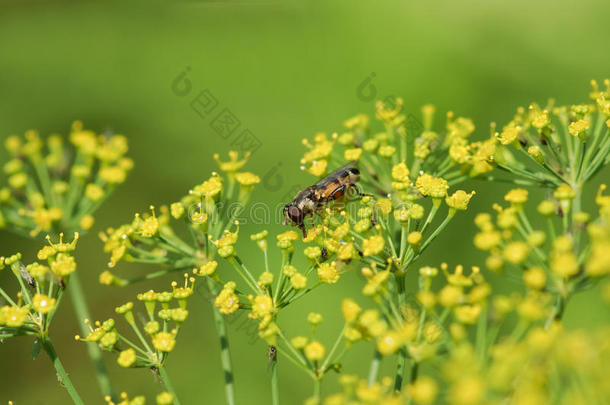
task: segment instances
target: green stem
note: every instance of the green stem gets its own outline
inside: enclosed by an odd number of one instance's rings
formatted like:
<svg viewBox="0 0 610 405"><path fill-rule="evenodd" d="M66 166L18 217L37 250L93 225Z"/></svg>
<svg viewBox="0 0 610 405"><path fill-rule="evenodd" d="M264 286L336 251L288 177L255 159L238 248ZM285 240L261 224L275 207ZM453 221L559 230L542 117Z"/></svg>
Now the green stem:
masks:
<svg viewBox="0 0 610 405"><path fill-rule="evenodd" d="M159 368L158 366L159 375L164 385L168 391L169 392L173 395L174 405L180 405L180 402L178 398L175 390L172 385L168 374L165 366L160 366Z"/></svg>
<svg viewBox="0 0 610 405"><path fill-rule="evenodd" d="M235 405L234 396L234 380L231 357L225 320L223 316L219 313L217 308L214 305L213 310L214 318L218 336L220 341L221 357L221 362L223 370L225 389L226 400L228 405ZM208 290L215 296L218 292L218 287L207 277Z"/></svg>
<svg viewBox="0 0 610 405"><path fill-rule="evenodd" d="M89 310L80 281L78 272L71 273L68 285L68 290L72 300L75 312L80 329L83 336L87 336L90 332L87 326L83 321L86 319L91 319ZM113 397L113 391L110 380L103 361L101 351L97 345L85 345L89 357L94 365L94 370L98 384L103 395Z"/></svg>
<svg viewBox="0 0 610 405"><path fill-rule="evenodd" d="M56 352L49 338L46 337L41 339L41 342L53 365L57 372L61 384L65 387L69 394L75 404L84 405L83 401L73 385Z"/></svg>
<svg viewBox="0 0 610 405"><path fill-rule="evenodd" d="M368 384L369 386L373 384L377 380L377 376L378 374L382 356L379 352L375 349L372 361L371 362L368 379Z"/></svg>
<svg viewBox="0 0 610 405"><path fill-rule="evenodd" d="M394 384L394 391L400 391L402 387L406 365L406 350L404 347L399 351L398 355L396 373Z"/></svg>
<svg viewBox="0 0 610 405"><path fill-rule="evenodd" d="M316 401L313 403L320 403L321 397L321 379L319 378L315 378L314 381L314 388L313 397Z"/></svg>
<svg viewBox="0 0 610 405"><path fill-rule="evenodd" d="M278 382L277 359L277 355L276 358L272 360L271 367L271 381L272 401L272 405L278 405L280 404L279 399L279 386Z"/></svg>

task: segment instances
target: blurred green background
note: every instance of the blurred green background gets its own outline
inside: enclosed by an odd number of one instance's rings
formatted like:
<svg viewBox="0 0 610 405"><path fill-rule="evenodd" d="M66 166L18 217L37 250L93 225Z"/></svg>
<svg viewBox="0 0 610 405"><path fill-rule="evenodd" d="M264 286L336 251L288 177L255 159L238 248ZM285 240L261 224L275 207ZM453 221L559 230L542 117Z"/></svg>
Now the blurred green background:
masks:
<svg viewBox="0 0 610 405"><path fill-rule="evenodd" d="M1 2L0 10L0 138L33 128L45 135L56 132L66 134L73 119L83 120L86 127L97 131L112 130L129 136L130 154L137 164L130 178L98 212L95 230L80 241L77 257L95 319L111 317L115 306L134 298L134 293L150 288L168 288L171 277L125 290L100 286L96 281L107 260L96 232L131 220L134 212L174 201L217 168L210 156L231 150L231 139L225 140L210 129L210 117L200 118L188 104L197 93L206 89L262 142L247 167L263 177L275 166L282 177L254 192L253 200L281 204L294 185L306 185L312 178L298 170L302 139L320 131L338 130L343 120L359 112L373 113L374 102L358 96L358 86L370 76L378 99L393 95L405 97L406 110L417 114L422 103L434 103L441 115L449 109L474 120L479 138L487 137L489 122L506 123L519 105L554 97L561 103L586 102L589 80L610 76L610 55L608 51L610 3L606 1L425 1L267 1L83 2ZM191 313L167 366L184 404L219 404L224 402L218 348L209 304L200 295L190 300ZM12 399L18 404L64 404L70 401L44 354L32 361L30 340L25 337L0 344L0 402ZM270 402L265 343L252 339L253 324L231 323L230 332L235 369L237 403L266 404ZM279 318L290 334L307 333L306 314L313 309L326 314L320 337L329 344L339 331L341 299L346 295L359 296L361 282L357 274L347 274L335 287L319 289ZM54 323L52 336L68 371L87 404L103 404L83 344L74 342L77 325L67 298ZM472 246L472 216L460 215L420 263L480 264L482 257ZM586 327L610 320L596 289L574 298L565 317L568 327ZM116 365L114 356L104 356L117 389L150 397L163 389L147 370L122 370ZM279 364L283 403L298 403L312 392L308 376L284 363ZM478 191L469 214L489 209L492 202L501 200L507 185L466 184ZM40 245L1 232L1 255L20 251L31 259ZM364 372L370 359L370 346L357 346L347 358L344 370ZM257 270L263 261L246 236L259 228L245 225L239 248ZM193 90L182 98L172 91L172 82L185 68ZM120 274L140 274L148 268L120 263ZM337 388L334 375L323 388L327 394ZM272 234L285 229L278 225L269 227ZM0 274L0 282L9 283L6 274ZM610 177L607 169L596 180Z"/></svg>

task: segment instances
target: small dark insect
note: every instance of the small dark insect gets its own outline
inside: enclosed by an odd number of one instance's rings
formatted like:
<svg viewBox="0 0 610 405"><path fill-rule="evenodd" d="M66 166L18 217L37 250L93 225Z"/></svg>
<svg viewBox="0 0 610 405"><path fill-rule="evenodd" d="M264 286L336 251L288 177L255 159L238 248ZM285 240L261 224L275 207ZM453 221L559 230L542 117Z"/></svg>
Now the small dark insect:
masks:
<svg viewBox="0 0 610 405"><path fill-rule="evenodd" d="M274 363L275 363L277 356L277 350L275 346L271 345L268 348L268 368L269 370Z"/></svg>
<svg viewBox="0 0 610 405"><path fill-rule="evenodd" d="M360 179L360 172L355 166L356 162L351 162L336 170L323 179L299 192L295 197L291 203L284 206L283 213L285 217L284 225L292 224L302 230L304 238L306 235L306 230L304 222L306 216L311 216L327 204L343 196L351 189L355 191L359 197L370 196L361 192L359 188L355 183Z"/></svg>

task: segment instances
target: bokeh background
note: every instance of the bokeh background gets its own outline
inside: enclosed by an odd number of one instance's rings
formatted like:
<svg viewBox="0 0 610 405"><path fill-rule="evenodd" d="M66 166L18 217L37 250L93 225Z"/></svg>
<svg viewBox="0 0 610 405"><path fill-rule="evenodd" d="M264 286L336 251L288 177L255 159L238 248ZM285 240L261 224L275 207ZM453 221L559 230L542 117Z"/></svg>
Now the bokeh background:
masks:
<svg viewBox="0 0 610 405"><path fill-rule="evenodd" d="M478 138L487 137L490 122L506 123L518 106L555 97L560 104L586 102L590 79L610 76L610 54L608 50L610 1L424 1L224 1L121 2L25 1L0 3L0 138L34 128L45 134L67 132L72 121L80 118L89 129L126 134L136 166L128 180L99 211L95 229L79 243L77 258L95 319L112 316L115 307L147 288L168 288L171 277L125 290L100 286L96 281L107 260L96 232L131 220L134 212L174 201L216 169L212 153L227 154L233 140L220 137L210 128L210 117L200 118L189 105L193 97L205 88L262 142L247 167L270 181L256 190L252 200L280 204L293 187L313 180L297 168L304 149L300 140L319 131L339 131L342 120L360 112L373 113L374 102L369 97L403 96L407 111L417 114L422 103L434 103L441 115L450 109L475 121ZM195 296L190 303L191 314L168 361L168 370L184 404L222 404L223 394L219 355L210 306L203 296ZM64 404L70 401L44 354L32 361L29 338L0 343L0 402L12 399L18 404ZM236 400L242 404L266 404L270 402L265 344L253 337L254 325L231 322L230 332L236 375ZM346 295L357 296L362 284L357 274L348 274L333 288L320 288L279 319L289 334L307 333L306 314L313 310L326 314L320 337L329 343L339 331L341 298ZM103 404L83 344L74 341L77 325L67 298L54 322L52 335L60 356L87 404ZM482 257L472 246L472 216L461 215L428 251L421 263L480 264ZM610 322L610 316L595 289L573 299L564 321L571 329ZM147 370L123 370L116 365L114 356L105 357L116 388L151 398L162 389ZM312 392L308 376L284 363L279 363L282 403L298 403ZM500 201L508 186L472 183L464 187L477 189L470 213L488 210L493 201ZM39 244L0 232L0 255L21 251L26 258L33 258ZM370 358L370 346L360 346L346 358L345 371L365 372ZM239 246L252 268L260 269L263 260L246 236L261 227L246 225ZM171 89L175 78L185 71L191 84L191 94L182 97ZM121 275L140 274L150 268L120 264ZM491 276L500 289L517 288ZM327 393L336 388L335 376L322 389ZM266 227L274 234L285 228L273 224ZM358 90L368 77L373 87ZM0 283L9 283L9 278L0 272ZM609 179L606 169L596 180ZM273 168L280 176L271 178Z"/></svg>

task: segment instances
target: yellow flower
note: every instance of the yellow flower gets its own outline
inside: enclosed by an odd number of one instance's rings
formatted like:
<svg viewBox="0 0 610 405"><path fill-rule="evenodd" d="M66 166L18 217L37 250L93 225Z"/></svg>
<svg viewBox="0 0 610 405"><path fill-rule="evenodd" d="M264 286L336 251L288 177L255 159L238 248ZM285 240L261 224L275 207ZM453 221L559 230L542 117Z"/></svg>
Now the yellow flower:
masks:
<svg viewBox="0 0 610 405"><path fill-rule="evenodd" d="M156 396L156 399L157 405L173 405L174 403L174 395L168 392L162 392Z"/></svg>
<svg viewBox="0 0 610 405"><path fill-rule="evenodd" d="M100 200L104 195L104 189L98 185L93 183L91 183L86 185L85 192L85 196L92 201L96 202Z"/></svg>
<svg viewBox="0 0 610 405"><path fill-rule="evenodd" d="M529 106L531 107L529 108L533 110L532 125L533 126L538 129L541 129L549 125L550 125L551 121L550 120L548 111L545 110L543 111L538 110L536 111L533 106Z"/></svg>
<svg viewBox="0 0 610 405"><path fill-rule="evenodd" d="M94 224L94 218L92 215L86 214L81 219L79 223L79 226L84 230L88 230L92 228Z"/></svg>
<svg viewBox="0 0 610 405"><path fill-rule="evenodd" d="M345 150L344 155L345 160L348 161L355 161L359 160L362 154L362 148L352 148L354 149L349 149Z"/></svg>
<svg viewBox="0 0 610 405"><path fill-rule="evenodd" d="M396 148L394 146L390 145L384 145L379 148L378 153L381 156L387 158L391 158L392 156L396 152Z"/></svg>
<svg viewBox="0 0 610 405"><path fill-rule="evenodd" d="M321 343L317 341L313 341L305 346L305 355L309 361L319 361L323 359L325 355L325 347Z"/></svg>
<svg viewBox="0 0 610 405"><path fill-rule="evenodd" d="M445 200L447 205L451 208L458 210L466 210L468 206L470 200L475 193L473 190L470 194L462 190L458 190L450 196L447 196Z"/></svg>
<svg viewBox="0 0 610 405"><path fill-rule="evenodd" d="M572 252L567 252L563 253L557 253L551 255L550 266L552 271L556 274L562 277L568 277L576 275L578 273L579 269L577 260L575 256Z"/></svg>
<svg viewBox="0 0 610 405"><path fill-rule="evenodd" d="M402 182L409 182L410 180L409 176L410 172L406 165L404 161L392 167L392 178L397 181Z"/></svg>
<svg viewBox="0 0 610 405"><path fill-rule="evenodd" d="M518 126L508 126L503 129L502 134L496 135L501 144L506 145L511 144L517 140L518 136L522 130L522 128Z"/></svg>
<svg viewBox="0 0 610 405"><path fill-rule="evenodd" d="M170 205L170 212L172 217L176 219L180 218L184 215L185 211L184 206L179 202L175 202Z"/></svg>
<svg viewBox="0 0 610 405"><path fill-rule="evenodd" d="M527 151L529 155L533 157L538 163L543 164L544 164L544 156L542 152L538 146L534 145L529 147Z"/></svg>
<svg viewBox="0 0 610 405"><path fill-rule="evenodd" d="M270 296L266 295L259 295L254 298L249 297L252 304L251 314L249 316L256 319L262 319L267 316L272 314L275 310L274 307L273 300Z"/></svg>
<svg viewBox="0 0 610 405"><path fill-rule="evenodd" d="M246 163L250 155L249 151L244 155L244 159L238 161L238 152L234 151L229 151L228 154L230 160L225 162L219 160L219 154L214 154L213 157L216 161L221 171L228 173L234 173L241 169Z"/></svg>
<svg viewBox="0 0 610 405"><path fill-rule="evenodd" d="M375 203L375 208L381 213L385 215L389 214L391 212L392 206L391 200L387 198L379 198Z"/></svg>
<svg viewBox="0 0 610 405"><path fill-rule="evenodd" d="M481 312L481 306L477 304L475 305L462 305L454 308L455 318L456 316L457 321L462 323L469 324L474 324L479 316Z"/></svg>
<svg viewBox="0 0 610 405"><path fill-rule="evenodd" d="M524 189L518 188L517 189L513 189L508 192L504 197L505 201L507 201L513 204L517 205L521 205L527 201L528 197L528 191Z"/></svg>
<svg viewBox="0 0 610 405"><path fill-rule="evenodd" d="M583 142L586 138L586 131L588 130L590 126L590 122L588 120L580 119L569 124L568 130L571 135L576 137L577 136L583 140Z"/></svg>
<svg viewBox="0 0 610 405"><path fill-rule="evenodd" d="M545 308L544 296L539 295L535 294L527 294L519 304L518 303L517 309L519 316L528 321L536 321L542 319L546 316L547 312Z"/></svg>
<svg viewBox="0 0 610 405"><path fill-rule="evenodd" d="M597 277L605 275L610 274L610 255L607 253L610 252L610 241L602 241L600 242L593 242L592 247L591 253L587 261L586 267L586 271L590 276Z"/></svg>
<svg viewBox="0 0 610 405"><path fill-rule="evenodd" d="M427 308L431 308L435 305L436 301L436 298L434 293L430 291L419 291L416 296L417 300L421 303L423 307Z"/></svg>
<svg viewBox="0 0 610 405"><path fill-rule="evenodd" d="M227 282L215 300L215 306L219 307L219 312L223 314L230 314L236 311L239 307L239 298L234 292L236 285L234 282Z"/></svg>
<svg viewBox="0 0 610 405"><path fill-rule="evenodd" d="M547 217L553 215L556 211L557 210L555 205L556 204L549 200L544 200L538 204L537 210L540 214Z"/></svg>
<svg viewBox="0 0 610 405"><path fill-rule="evenodd" d="M553 195L556 199L560 201L565 200L570 200L574 199L575 195L575 194L572 188L567 184L562 184L555 190Z"/></svg>
<svg viewBox="0 0 610 405"><path fill-rule="evenodd" d="M449 186L446 180L439 178L426 174L422 174L417 178L416 183L416 187L419 192L424 196L430 196L434 198L442 198L446 196Z"/></svg>
<svg viewBox="0 0 610 405"><path fill-rule="evenodd" d="M205 181L201 184L194 187L192 191L195 195L203 196L207 198L214 198L218 196L222 190L222 178L218 174L214 173L209 179Z"/></svg>
<svg viewBox="0 0 610 405"><path fill-rule="evenodd" d="M122 367L127 368L131 367L136 361L136 353L134 349L130 348L125 350L121 351L117 359L117 363Z"/></svg>
<svg viewBox="0 0 610 405"><path fill-rule="evenodd" d="M308 340L308 338L303 336L297 336L291 339L291 343L294 348L298 350L303 350L307 344Z"/></svg>
<svg viewBox="0 0 610 405"><path fill-rule="evenodd" d="M299 273L296 273L290 277L290 282L292 287L296 290L304 289L307 285L307 278L303 275Z"/></svg>
<svg viewBox="0 0 610 405"><path fill-rule="evenodd" d="M481 250L490 250L499 245L502 241L500 232L492 230L490 231L486 231L475 234L474 243L475 247Z"/></svg>
<svg viewBox="0 0 610 405"><path fill-rule="evenodd" d="M466 376L461 378L452 385L449 391L448 396L450 403L454 405L475 405L481 403L485 394L485 384L481 378L473 376Z"/></svg>
<svg viewBox="0 0 610 405"><path fill-rule="evenodd" d="M399 334L393 331L389 331L384 334L377 339L377 350L383 355L389 355L395 353L399 349L402 344L402 340Z"/></svg>
<svg viewBox="0 0 610 405"><path fill-rule="evenodd" d="M384 238L380 235L374 235L369 238L362 241L363 254L365 256L370 256L378 254L383 251L385 244Z"/></svg>
<svg viewBox="0 0 610 405"><path fill-rule="evenodd" d="M69 275L76 270L76 264L75 259L71 256L67 254L63 253L58 253L54 261L50 265L52 272L59 277L65 277Z"/></svg>
<svg viewBox="0 0 610 405"><path fill-rule="evenodd" d="M336 262L333 261L332 263L325 262L319 265L317 271L318 276L323 283L332 284L336 283L339 279L339 274L336 268Z"/></svg>
<svg viewBox="0 0 610 405"><path fill-rule="evenodd" d="M539 267L533 267L524 272L523 277L524 282L526 286L533 289L540 290L544 288L546 284L546 275L543 269Z"/></svg>
<svg viewBox="0 0 610 405"><path fill-rule="evenodd" d="M159 332L153 336L152 341L154 348L160 351L165 352L170 352L174 349L176 342L175 337L175 333L163 332Z"/></svg>
<svg viewBox="0 0 610 405"><path fill-rule="evenodd" d="M412 384L407 387L407 391L410 396L416 404L424 405L428 405L433 403L438 393L438 386L434 379L427 376L421 376L415 380Z"/></svg>
<svg viewBox="0 0 610 405"><path fill-rule="evenodd" d="M320 324L323 320L323 318L321 314L313 312L312 312L308 314L307 319L308 323L309 323L314 327Z"/></svg>
<svg viewBox="0 0 610 405"><path fill-rule="evenodd" d="M410 232L407 236L407 243L414 246L419 245L422 239L422 235L421 232L417 231L412 231L414 232Z"/></svg>
<svg viewBox="0 0 610 405"><path fill-rule="evenodd" d="M285 232L278 235L277 234L277 239L278 241L277 246L281 248L282 249L291 249L293 246L293 242L299 239L299 234L292 230L290 230Z"/></svg>
<svg viewBox="0 0 610 405"><path fill-rule="evenodd" d="M42 314L47 314L52 311L55 307L56 303L56 298L51 298L46 295L41 294L37 292L32 299L32 305L34 309L38 312Z"/></svg>
<svg viewBox="0 0 610 405"><path fill-rule="evenodd" d="M22 326L25 322L27 318L29 311L28 306L21 307L15 306L5 306L0 308L0 324L3 324L11 328L17 328Z"/></svg>
<svg viewBox="0 0 610 405"><path fill-rule="evenodd" d="M109 184L116 184L123 183L126 178L126 173L124 169L120 167L116 166L107 166L100 169L98 175L102 180Z"/></svg>
<svg viewBox="0 0 610 405"><path fill-rule="evenodd" d="M260 183L260 178L256 175L253 174L249 172L245 172L241 173L236 173L235 178L240 185L246 187L250 187L256 184Z"/></svg>
<svg viewBox="0 0 610 405"><path fill-rule="evenodd" d="M273 273L266 271L260 274L258 281L258 285L262 287L269 286L273 283L274 277Z"/></svg>
<svg viewBox="0 0 610 405"><path fill-rule="evenodd" d="M455 306L462 298L463 294L461 288L451 285L445 285L440 291L438 296L439 302L442 306L447 307Z"/></svg>
<svg viewBox="0 0 610 405"><path fill-rule="evenodd" d="M355 321L358 317L361 312L361 307L352 299L347 298L342 301L342 307L341 305L342 312L346 322L350 323Z"/></svg>
<svg viewBox="0 0 610 405"><path fill-rule="evenodd" d="M218 263L213 260L206 263L206 264L199 267L199 270L197 274L200 276L210 276L215 273Z"/></svg>
<svg viewBox="0 0 610 405"><path fill-rule="evenodd" d="M530 247L524 242L519 241L515 241L507 244L505 248L503 253L504 259L511 263L516 264L522 263L528 256L530 251Z"/></svg>

